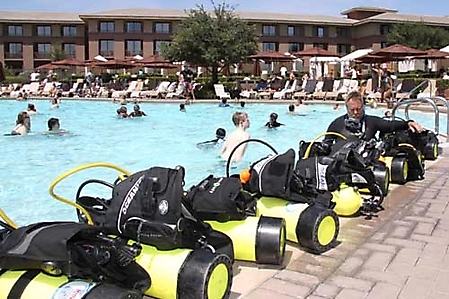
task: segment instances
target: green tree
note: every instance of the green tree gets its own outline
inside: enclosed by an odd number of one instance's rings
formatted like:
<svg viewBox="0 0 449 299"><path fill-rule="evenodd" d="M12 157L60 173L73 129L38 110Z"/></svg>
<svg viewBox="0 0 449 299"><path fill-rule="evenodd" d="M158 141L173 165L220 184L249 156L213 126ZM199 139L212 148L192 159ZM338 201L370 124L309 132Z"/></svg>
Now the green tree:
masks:
<svg viewBox="0 0 449 299"><path fill-rule="evenodd" d="M208 68L212 75L212 83L218 83L218 68L225 66L229 66L235 63L239 63L247 57L257 52L258 48L258 38L255 27L240 19L234 12L234 8L224 2L217 5L212 1L213 9L213 13L207 12L202 4L195 9L190 10L187 17L181 21L177 31L173 36L171 43L162 47L162 55L166 58L173 61L185 61L191 64Z"/></svg>
<svg viewBox="0 0 449 299"><path fill-rule="evenodd" d="M56 61L63 60L67 58L67 54L63 51L63 48L61 43L54 43L53 45L52 43L51 57L51 61Z"/></svg>
<svg viewBox="0 0 449 299"><path fill-rule="evenodd" d="M387 37L389 44L400 44L419 49L424 50L431 49L429 48L439 49L448 45L449 43L449 31L441 27L425 25L424 23L401 23L393 25Z"/></svg>

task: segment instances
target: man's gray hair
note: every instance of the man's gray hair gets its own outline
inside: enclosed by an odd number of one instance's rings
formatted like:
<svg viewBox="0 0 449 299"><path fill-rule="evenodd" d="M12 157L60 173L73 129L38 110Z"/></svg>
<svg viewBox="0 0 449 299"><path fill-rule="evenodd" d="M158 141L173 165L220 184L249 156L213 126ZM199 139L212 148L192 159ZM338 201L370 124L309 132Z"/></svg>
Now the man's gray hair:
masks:
<svg viewBox="0 0 449 299"><path fill-rule="evenodd" d="M349 93L348 94L346 97L345 102L346 104L349 100L354 99L359 100L362 104L364 103L363 98L360 92L358 91L353 91Z"/></svg>

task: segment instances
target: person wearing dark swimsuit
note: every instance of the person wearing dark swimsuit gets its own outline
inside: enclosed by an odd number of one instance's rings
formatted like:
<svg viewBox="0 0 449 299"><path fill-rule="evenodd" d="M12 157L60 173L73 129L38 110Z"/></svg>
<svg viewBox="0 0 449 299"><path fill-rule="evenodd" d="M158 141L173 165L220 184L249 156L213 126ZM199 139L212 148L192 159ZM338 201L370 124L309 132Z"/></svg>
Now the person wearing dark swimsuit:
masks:
<svg viewBox="0 0 449 299"><path fill-rule="evenodd" d="M327 132L334 132L342 134L346 137L355 136L368 141L375 137L377 133L388 133L397 131L410 129L413 132L422 132L423 128L420 124L413 121L393 120L382 119L381 117L369 115L366 115L364 111L364 104L362 96L359 92L355 91L348 94L346 101L346 105L347 113L335 119L328 127ZM336 140L337 136L328 135L324 140Z"/></svg>
<svg viewBox="0 0 449 299"><path fill-rule="evenodd" d="M270 119L265 125L266 127L271 128L276 128L281 126L284 125L284 124L277 122L278 114L276 113L271 113L270 115Z"/></svg>

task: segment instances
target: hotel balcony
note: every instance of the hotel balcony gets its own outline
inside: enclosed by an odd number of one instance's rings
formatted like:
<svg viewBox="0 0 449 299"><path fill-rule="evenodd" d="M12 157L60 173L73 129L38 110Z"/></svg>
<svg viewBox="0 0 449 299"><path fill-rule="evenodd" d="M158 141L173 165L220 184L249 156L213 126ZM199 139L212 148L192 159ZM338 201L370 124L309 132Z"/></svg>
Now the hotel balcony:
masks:
<svg viewBox="0 0 449 299"><path fill-rule="evenodd" d="M35 59L39 59L50 60L51 58L51 53L47 52L34 52L34 57Z"/></svg>
<svg viewBox="0 0 449 299"><path fill-rule="evenodd" d="M109 57L114 57L114 51L111 51L101 50L98 52L100 52L99 54L104 57L108 58Z"/></svg>
<svg viewBox="0 0 449 299"><path fill-rule="evenodd" d="M23 54L22 52L18 53L5 52L5 59L21 59L23 58Z"/></svg>
<svg viewBox="0 0 449 299"><path fill-rule="evenodd" d="M141 55L143 55L143 51L125 51L125 56L128 57L133 57L137 55L143 56Z"/></svg>

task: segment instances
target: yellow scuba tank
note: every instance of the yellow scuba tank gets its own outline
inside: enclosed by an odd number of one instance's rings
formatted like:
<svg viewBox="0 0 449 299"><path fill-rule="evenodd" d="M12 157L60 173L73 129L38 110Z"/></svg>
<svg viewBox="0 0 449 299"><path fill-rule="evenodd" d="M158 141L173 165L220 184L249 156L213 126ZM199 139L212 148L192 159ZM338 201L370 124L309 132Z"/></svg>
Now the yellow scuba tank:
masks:
<svg viewBox="0 0 449 299"><path fill-rule="evenodd" d="M137 257L136 262L148 272L152 280L152 285L144 294L158 298L218 298L229 298L232 281L232 265L229 257L223 254L214 254L209 250L204 248L195 250L185 249L178 249L163 251L158 250L154 247L146 245L142 245L142 251L141 255Z"/></svg>
<svg viewBox="0 0 449 299"><path fill-rule="evenodd" d="M65 299L69 298L78 299L103 299L107 298L130 299L138 299L143 296L134 291L124 289L113 285L96 283L84 280L70 280L65 276L50 276L38 270L30 270L26 271L0 271L0 298L41 299Z"/></svg>
<svg viewBox="0 0 449 299"><path fill-rule="evenodd" d="M261 197L257 203L257 215L262 216L281 217L285 219L286 225L287 240L298 243L303 247L315 253L322 253L334 246L339 230L339 221L337 216L334 211L318 204L312 205L304 203L289 202L283 199L271 197Z"/></svg>
<svg viewBox="0 0 449 299"><path fill-rule="evenodd" d="M339 216L352 216L356 214L360 209L363 205L363 201L362 197L358 191L353 187L347 186L346 184L342 184L338 190L332 192L333 198L332 196L332 201L336 203L334 210Z"/></svg>
<svg viewBox="0 0 449 299"><path fill-rule="evenodd" d="M225 222L211 221L206 221L216 230L224 233L231 238L234 250L234 256L236 260L254 261L260 264L282 264L285 252L286 236L286 226L284 218L264 217L266 216L256 217L249 216L243 220L234 220Z"/></svg>
<svg viewBox="0 0 449 299"><path fill-rule="evenodd" d="M181 298L206 298L210 299L229 298L232 282L232 262L228 255L215 253L213 248L209 249L203 248L193 250L189 249L181 248L169 250L159 250L155 247L149 245L141 244L142 248L141 254L136 258L136 262L147 271L152 280L151 286L144 294L158 298L170 299ZM131 173L115 165L101 162L83 165L64 173L54 180L50 186L50 195L56 199L74 207L86 216L87 223L93 224L92 218L89 212L82 206L70 200L56 194L54 191L55 186L62 180L75 173L89 168L100 167L111 168L117 170L120 174L118 180L122 180ZM131 244L136 241L130 241Z"/></svg>

